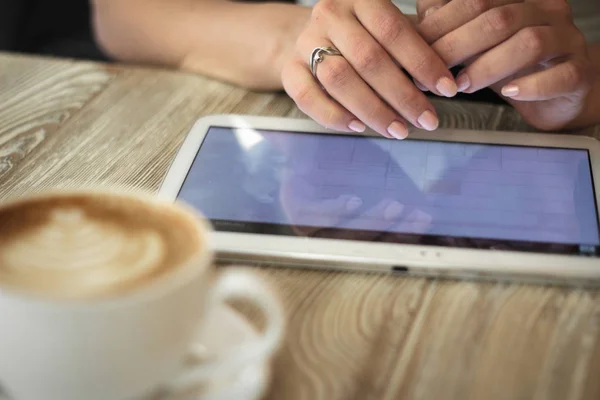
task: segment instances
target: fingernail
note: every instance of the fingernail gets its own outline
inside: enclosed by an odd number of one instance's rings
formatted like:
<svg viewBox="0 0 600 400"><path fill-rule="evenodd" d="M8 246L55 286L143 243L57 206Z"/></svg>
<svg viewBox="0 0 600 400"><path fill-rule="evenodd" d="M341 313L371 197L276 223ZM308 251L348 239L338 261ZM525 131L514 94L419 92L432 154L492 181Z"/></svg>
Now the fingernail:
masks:
<svg viewBox="0 0 600 400"><path fill-rule="evenodd" d="M458 92L463 92L470 87L470 80L467 74L463 72L460 72L456 79L457 89Z"/></svg>
<svg viewBox="0 0 600 400"><path fill-rule="evenodd" d="M426 17L430 15L434 12L441 8L439 7L441 6L435 6L426 10L424 14L424 17Z"/></svg>
<svg viewBox="0 0 600 400"><path fill-rule="evenodd" d="M407 128L405 124L399 121L395 121L391 123L387 129L387 132L394 137L398 139L404 139L408 136L408 132Z"/></svg>
<svg viewBox="0 0 600 400"><path fill-rule="evenodd" d="M415 79L413 79L413 81L416 87L420 90L425 92L429 90L418 81Z"/></svg>
<svg viewBox="0 0 600 400"><path fill-rule="evenodd" d="M346 210L351 212L356 210L362 206L363 202L359 197L353 196L355 197L350 198L346 203Z"/></svg>
<svg viewBox="0 0 600 400"><path fill-rule="evenodd" d="M355 132L364 132L366 128L365 124L360 121L356 120L354 120L350 122L348 126L349 128L350 129Z"/></svg>
<svg viewBox="0 0 600 400"><path fill-rule="evenodd" d="M402 213L404 209L404 205L396 201L392 201L389 205L387 205L384 211L384 218L387 220L392 220L398 218Z"/></svg>
<svg viewBox="0 0 600 400"><path fill-rule="evenodd" d="M507 97L513 97L519 94L519 90L518 86L514 85L506 85L508 86L504 86L501 90L502 95L503 95Z"/></svg>
<svg viewBox="0 0 600 400"><path fill-rule="evenodd" d="M436 85L436 88L443 96L448 97L452 97L456 95L457 91L457 87L456 83L452 80L446 77L441 77L438 81Z"/></svg>
<svg viewBox="0 0 600 400"><path fill-rule="evenodd" d="M432 111L428 110L421 114L417 120L418 123L425 129L429 131L433 131L437 128L439 124L439 120L435 114Z"/></svg>

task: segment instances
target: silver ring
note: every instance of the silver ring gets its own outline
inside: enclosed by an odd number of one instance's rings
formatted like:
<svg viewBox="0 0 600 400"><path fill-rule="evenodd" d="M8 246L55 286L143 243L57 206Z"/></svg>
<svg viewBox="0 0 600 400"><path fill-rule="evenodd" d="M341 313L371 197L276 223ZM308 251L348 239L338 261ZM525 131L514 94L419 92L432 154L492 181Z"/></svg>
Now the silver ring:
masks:
<svg viewBox="0 0 600 400"><path fill-rule="evenodd" d="M311 72L315 78L317 78L316 71L317 64L323 61L325 55L329 55L342 56L342 54L334 47L316 47L312 52L309 61L310 68Z"/></svg>

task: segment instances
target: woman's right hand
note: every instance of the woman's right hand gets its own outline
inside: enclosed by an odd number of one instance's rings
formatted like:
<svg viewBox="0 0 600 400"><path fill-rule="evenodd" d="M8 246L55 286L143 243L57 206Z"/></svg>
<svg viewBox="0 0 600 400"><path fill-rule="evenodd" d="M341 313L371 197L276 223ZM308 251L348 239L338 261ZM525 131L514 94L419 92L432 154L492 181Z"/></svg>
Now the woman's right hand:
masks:
<svg viewBox="0 0 600 400"><path fill-rule="evenodd" d="M363 132L367 126L386 137L402 139L408 135L407 122L419 128L433 130L437 128L439 121L433 105L411 79L403 73L402 68L421 86L436 94L448 97L455 96L457 89L453 76L443 61L420 36L409 19L389 0L320 0L313 9L311 18L297 40L295 56L287 61L282 73L283 87L303 112L325 127L344 132ZM309 58L315 48L329 46L337 48L343 56L325 55L323 61L316 66L316 78L310 72Z"/></svg>

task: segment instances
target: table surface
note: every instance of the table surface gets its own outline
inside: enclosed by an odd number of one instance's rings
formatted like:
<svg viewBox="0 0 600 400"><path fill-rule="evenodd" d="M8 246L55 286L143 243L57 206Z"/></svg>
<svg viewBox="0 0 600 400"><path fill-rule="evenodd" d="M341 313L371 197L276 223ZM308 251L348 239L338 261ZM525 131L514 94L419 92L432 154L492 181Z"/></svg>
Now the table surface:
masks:
<svg viewBox="0 0 600 400"><path fill-rule="evenodd" d="M275 361L273 381L266 399L311 400L362 399L600 399L600 291L500 283L486 283L395 277L387 275L267 268L255 269L278 289L288 315L288 333L283 347ZM0 200L49 189L97 185L157 190L186 133L196 119L206 114L229 113L298 117L302 115L285 94L252 92L198 76L156 69L97 64L0 54ZM524 131L530 130L510 107L439 100L435 102L443 127ZM581 132L600 138L600 126Z"/></svg>

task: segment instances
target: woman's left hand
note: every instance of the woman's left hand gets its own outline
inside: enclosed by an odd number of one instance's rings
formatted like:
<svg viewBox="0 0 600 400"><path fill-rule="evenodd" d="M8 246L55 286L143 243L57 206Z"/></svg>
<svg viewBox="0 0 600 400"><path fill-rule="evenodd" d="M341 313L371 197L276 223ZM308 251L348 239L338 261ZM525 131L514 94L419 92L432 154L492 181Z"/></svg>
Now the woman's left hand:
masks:
<svg viewBox="0 0 600 400"><path fill-rule="evenodd" d="M460 92L471 93L488 86L507 99L529 124L539 129L552 130L570 127L586 107L586 98L597 78L587 51L587 45L584 37L574 24L570 8L566 0L419 0L418 8L420 22L417 28L421 34L449 66L465 65L456 80Z"/></svg>

